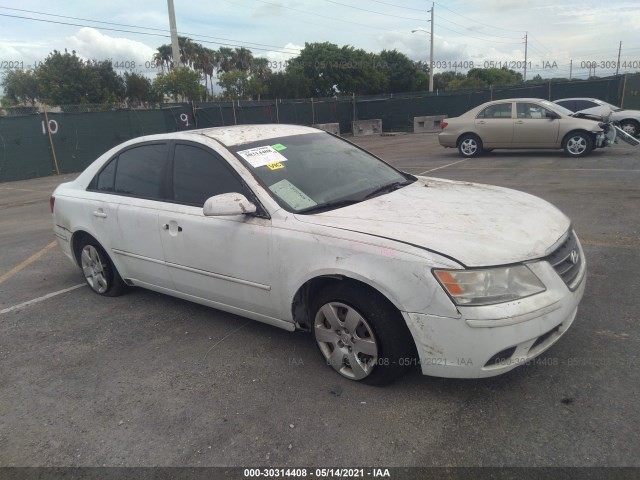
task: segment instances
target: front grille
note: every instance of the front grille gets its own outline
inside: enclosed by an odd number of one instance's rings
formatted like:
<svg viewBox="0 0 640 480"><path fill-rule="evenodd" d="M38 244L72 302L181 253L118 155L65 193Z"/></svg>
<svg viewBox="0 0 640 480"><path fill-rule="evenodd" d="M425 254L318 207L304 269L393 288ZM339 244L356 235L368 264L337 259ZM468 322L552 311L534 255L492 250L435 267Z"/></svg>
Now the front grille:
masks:
<svg viewBox="0 0 640 480"><path fill-rule="evenodd" d="M565 241L553 252L549 255L546 259L558 274L569 287L573 290L577 285L578 276L580 272L583 261L577 238L574 232L570 231L569 235Z"/></svg>

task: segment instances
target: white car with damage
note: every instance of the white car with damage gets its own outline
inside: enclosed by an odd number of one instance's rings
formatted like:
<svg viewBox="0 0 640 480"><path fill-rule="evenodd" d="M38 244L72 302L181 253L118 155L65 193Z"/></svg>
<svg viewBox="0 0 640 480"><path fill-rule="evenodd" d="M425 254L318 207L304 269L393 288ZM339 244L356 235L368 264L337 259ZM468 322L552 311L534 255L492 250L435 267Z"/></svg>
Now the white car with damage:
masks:
<svg viewBox="0 0 640 480"><path fill-rule="evenodd" d="M499 187L414 176L397 170L368 152L340 138L309 127L286 125L256 125L213 128L141 137L115 147L96 160L72 182L59 185L51 199L55 233L64 252L81 269L91 290L106 296L117 296L129 286L143 287L227 311L291 331L298 329L311 331L323 357L342 376L372 384L387 384L412 365L419 365L424 374L445 377L487 377L503 373L539 355L557 341L573 323L585 287L586 267L583 251L569 219L550 203L528 194Z"/></svg>

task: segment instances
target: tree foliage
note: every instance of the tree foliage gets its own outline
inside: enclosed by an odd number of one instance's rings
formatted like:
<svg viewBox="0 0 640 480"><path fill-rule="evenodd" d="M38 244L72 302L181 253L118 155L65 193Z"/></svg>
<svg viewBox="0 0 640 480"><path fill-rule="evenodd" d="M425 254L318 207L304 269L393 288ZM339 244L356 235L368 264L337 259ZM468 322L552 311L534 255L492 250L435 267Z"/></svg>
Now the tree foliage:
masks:
<svg viewBox="0 0 640 480"><path fill-rule="evenodd" d="M174 101L184 100L193 101L201 100L205 93L204 86L200 84L201 78L201 73L185 67L171 69L168 73L162 72L158 73L154 81L153 85L156 90L164 95L172 97Z"/></svg>
<svg viewBox="0 0 640 480"><path fill-rule="evenodd" d="M30 103L34 106L40 95L40 89L38 80L36 74L33 70L8 70L1 83L5 91L5 95L10 102L4 101L3 104L20 102L25 103Z"/></svg>

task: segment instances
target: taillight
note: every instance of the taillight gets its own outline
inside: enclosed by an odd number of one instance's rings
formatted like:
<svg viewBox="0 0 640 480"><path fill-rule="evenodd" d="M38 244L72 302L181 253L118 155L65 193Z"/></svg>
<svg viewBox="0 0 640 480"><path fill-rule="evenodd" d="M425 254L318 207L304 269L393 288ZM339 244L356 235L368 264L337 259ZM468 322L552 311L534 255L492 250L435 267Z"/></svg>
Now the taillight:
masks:
<svg viewBox="0 0 640 480"><path fill-rule="evenodd" d="M441 124L442 129L445 129L448 125L449 124L445 121L442 121Z"/></svg>
<svg viewBox="0 0 640 480"><path fill-rule="evenodd" d="M50 208L52 215L54 211L55 200L55 197L52 195L50 198Z"/></svg>

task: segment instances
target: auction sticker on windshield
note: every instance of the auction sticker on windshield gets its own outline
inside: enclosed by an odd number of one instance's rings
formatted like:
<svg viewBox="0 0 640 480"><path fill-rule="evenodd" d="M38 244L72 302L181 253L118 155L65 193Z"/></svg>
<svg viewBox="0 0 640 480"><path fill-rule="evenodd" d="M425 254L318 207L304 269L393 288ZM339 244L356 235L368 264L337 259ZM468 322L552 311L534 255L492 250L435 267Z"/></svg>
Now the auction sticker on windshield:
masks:
<svg viewBox="0 0 640 480"><path fill-rule="evenodd" d="M258 168L270 164L283 162L288 159L285 157L271 146L262 146L240 151L236 153L247 161L253 168Z"/></svg>

